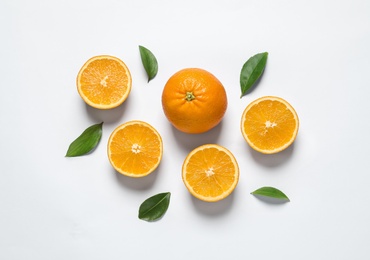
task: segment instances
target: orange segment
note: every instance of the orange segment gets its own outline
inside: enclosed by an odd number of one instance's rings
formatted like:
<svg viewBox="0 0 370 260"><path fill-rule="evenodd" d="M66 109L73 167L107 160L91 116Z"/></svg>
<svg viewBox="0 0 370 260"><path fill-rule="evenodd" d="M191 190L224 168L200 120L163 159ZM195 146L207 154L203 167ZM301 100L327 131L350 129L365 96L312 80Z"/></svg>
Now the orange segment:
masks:
<svg viewBox="0 0 370 260"><path fill-rule="evenodd" d="M130 121L119 126L113 131L108 141L108 158L113 167L121 174L132 177L142 177L147 175L154 171L161 161L163 150L162 140L160 135L152 126L145 122L139 121Z"/></svg>
<svg viewBox="0 0 370 260"><path fill-rule="evenodd" d="M294 142L298 132L299 124L299 119L293 107L288 102L281 98L270 96L265 96L254 101L249 104L244 111L241 121L241 130L245 139L250 146L257 151L267 154L277 153L285 149Z"/></svg>
<svg viewBox="0 0 370 260"><path fill-rule="evenodd" d="M232 153L224 147L214 144L206 144L195 149L187 156L183 164L182 171L182 177L185 185L192 195L201 200L209 202L214 202L226 198L235 188L239 179L239 168L236 160Z"/></svg>
<svg viewBox="0 0 370 260"><path fill-rule="evenodd" d="M117 58L112 56L103 55L101 56L96 56L88 60L79 71L77 78L77 85L78 91L82 99L90 106L100 109L110 109L118 106L126 100L131 90L132 81L129 69L127 67L124 62Z"/></svg>

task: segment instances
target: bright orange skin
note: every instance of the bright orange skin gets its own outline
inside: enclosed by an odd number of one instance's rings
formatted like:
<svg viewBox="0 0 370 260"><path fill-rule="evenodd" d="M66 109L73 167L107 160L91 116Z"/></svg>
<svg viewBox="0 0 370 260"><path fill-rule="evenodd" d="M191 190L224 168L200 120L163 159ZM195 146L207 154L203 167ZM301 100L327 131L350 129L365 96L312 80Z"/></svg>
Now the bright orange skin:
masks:
<svg viewBox="0 0 370 260"><path fill-rule="evenodd" d="M226 92L221 82L212 74L205 70L196 68L188 68L179 71L172 76L167 82L163 90L162 97L162 104L165 115L174 127L183 132L195 134L205 132L215 127L222 120L227 108L227 97Z"/></svg>

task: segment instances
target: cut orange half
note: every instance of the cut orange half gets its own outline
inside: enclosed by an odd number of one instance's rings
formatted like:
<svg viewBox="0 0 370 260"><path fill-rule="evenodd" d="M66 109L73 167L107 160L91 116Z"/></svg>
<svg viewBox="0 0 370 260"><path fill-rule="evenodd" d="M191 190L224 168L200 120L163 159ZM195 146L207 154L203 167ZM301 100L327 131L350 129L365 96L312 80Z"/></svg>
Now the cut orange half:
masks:
<svg viewBox="0 0 370 260"><path fill-rule="evenodd" d="M225 198L232 193L238 183L239 177L239 168L236 159L230 151L220 145L212 144L207 144L199 147L190 152L183 163L182 170L182 178L185 185L188 190L194 197L207 202L215 202Z"/></svg>
<svg viewBox="0 0 370 260"><path fill-rule="evenodd" d="M131 90L132 80L130 72L125 63L119 59L112 56L102 55L93 57L86 62L79 71L77 78L77 86L78 92L83 100L89 105L95 108L102 109L109 109L117 107L126 100Z"/></svg>
<svg viewBox="0 0 370 260"><path fill-rule="evenodd" d="M154 171L158 166L161 160L163 151L163 146L161 136L152 126L145 122L139 121L131 121L118 126L112 133L108 141L108 157L111 164L115 170L124 175L132 177L142 177L147 175Z"/></svg>
<svg viewBox="0 0 370 260"><path fill-rule="evenodd" d="M265 96L254 101L249 104L244 111L241 120L241 131L248 144L256 151L267 154L271 154L279 152L285 149L293 143L297 136L299 125L299 120L296 112L292 106L288 102L281 98L272 96Z"/></svg>

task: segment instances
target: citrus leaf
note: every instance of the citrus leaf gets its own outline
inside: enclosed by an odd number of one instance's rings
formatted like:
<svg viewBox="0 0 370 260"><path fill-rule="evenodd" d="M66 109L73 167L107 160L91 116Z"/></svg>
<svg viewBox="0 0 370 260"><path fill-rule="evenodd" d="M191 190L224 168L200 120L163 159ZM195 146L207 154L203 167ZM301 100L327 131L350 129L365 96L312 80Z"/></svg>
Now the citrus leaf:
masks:
<svg viewBox="0 0 370 260"><path fill-rule="evenodd" d="M264 53L260 53L253 56L247 60L243 66L240 75L241 97L243 97L251 88L255 83L261 76L265 68L267 61L268 54L269 53L265 52Z"/></svg>
<svg viewBox="0 0 370 260"><path fill-rule="evenodd" d="M139 46L140 53L142 62L146 72L148 76L148 82L155 77L158 71L158 63L156 58L152 52L148 49L142 46Z"/></svg>
<svg viewBox="0 0 370 260"><path fill-rule="evenodd" d="M273 187L261 187L263 188L259 188L250 194L257 195L274 198L284 200L290 201L288 197L281 191L280 190Z"/></svg>
<svg viewBox="0 0 370 260"><path fill-rule="evenodd" d="M171 193L170 192L166 192L164 193L160 193L149 198L144 201L140 206L139 211L139 216L138 214L139 219L151 222L160 219L166 212L169 206Z"/></svg>
<svg viewBox="0 0 370 260"><path fill-rule="evenodd" d="M84 155L88 153L96 147L100 140L102 135L102 129L103 121L102 123L96 124L89 127L76 139L71 143L65 156L68 157L74 157Z"/></svg>

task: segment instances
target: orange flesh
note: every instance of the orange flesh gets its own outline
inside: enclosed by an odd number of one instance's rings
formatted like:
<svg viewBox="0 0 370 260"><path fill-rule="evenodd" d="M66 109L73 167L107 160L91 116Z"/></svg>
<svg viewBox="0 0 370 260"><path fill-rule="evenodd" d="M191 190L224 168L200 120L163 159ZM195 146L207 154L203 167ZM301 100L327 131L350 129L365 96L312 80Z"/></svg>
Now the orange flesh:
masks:
<svg viewBox="0 0 370 260"><path fill-rule="evenodd" d="M132 124L134 125L129 125L117 131L109 142L109 149L111 164L120 172L127 175L144 175L155 169L161 160L162 152L162 143L160 138L157 133L153 132L153 130L145 126L138 124Z"/></svg>
<svg viewBox="0 0 370 260"><path fill-rule="evenodd" d="M192 194L201 199L206 200L212 200L215 198L224 198L232 192L238 182L239 172L237 166L236 161L231 159L230 156L226 152L213 147L205 148L194 153L185 161L183 173L184 182Z"/></svg>
<svg viewBox="0 0 370 260"><path fill-rule="evenodd" d="M82 73L79 77L79 90L89 103L105 106L109 106L117 103L121 103L123 98L124 98L128 95L131 77L125 66L117 60L110 58L102 58L93 60L87 64L87 66L82 69Z"/></svg>
<svg viewBox="0 0 370 260"><path fill-rule="evenodd" d="M274 100L262 100L252 106L244 116L243 129L249 140L254 146L261 150L271 150L269 151L277 150L288 145L292 142L292 138L294 139L298 129L297 124L297 119L291 108L281 102Z"/></svg>

